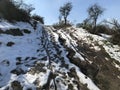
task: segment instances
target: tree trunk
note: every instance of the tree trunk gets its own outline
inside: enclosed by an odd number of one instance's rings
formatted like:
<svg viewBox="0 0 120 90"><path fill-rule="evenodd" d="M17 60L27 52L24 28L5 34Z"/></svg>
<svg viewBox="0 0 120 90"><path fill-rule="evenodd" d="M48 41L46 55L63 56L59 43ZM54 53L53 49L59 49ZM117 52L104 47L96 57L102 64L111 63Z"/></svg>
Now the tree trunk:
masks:
<svg viewBox="0 0 120 90"><path fill-rule="evenodd" d="M96 34L96 25L97 19L94 19L94 26L92 32L92 33Z"/></svg>
<svg viewBox="0 0 120 90"><path fill-rule="evenodd" d="M96 23L97 19L95 19L95 24L94 28L95 26L95 32L96 30Z"/></svg>
<svg viewBox="0 0 120 90"><path fill-rule="evenodd" d="M67 25L67 17L64 17L64 24Z"/></svg>

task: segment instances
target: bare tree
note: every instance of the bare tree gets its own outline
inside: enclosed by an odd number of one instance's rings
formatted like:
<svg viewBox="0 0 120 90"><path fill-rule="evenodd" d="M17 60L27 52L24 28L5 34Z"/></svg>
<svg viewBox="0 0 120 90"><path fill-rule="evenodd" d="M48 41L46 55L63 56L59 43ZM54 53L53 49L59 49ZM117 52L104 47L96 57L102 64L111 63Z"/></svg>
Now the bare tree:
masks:
<svg viewBox="0 0 120 90"><path fill-rule="evenodd" d="M110 26L114 26L112 27L114 30L118 30L120 33L120 24L118 20L113 18L111 21L105 20L102 22L112 25Z"/></svg>
<svg viewBox="0 0 120 90"><path fill-rule="evenodd" d="M88 8L88 14L90 19L93 20L93 32L94 34L96 30L96 26L97 22L99 16L103 14L104 10L102 7L97 4L95 4L91 6Z"/></svg>
<svg viewBox="0 0 120 90"><path fill-rule="evenodd" d="M73 3L69 2L65 4L61 7L60 8L59 10L61 15L63 16L65 25L67 24L67 18L70 13L70 12L72 9L72 4Z"/></svg>

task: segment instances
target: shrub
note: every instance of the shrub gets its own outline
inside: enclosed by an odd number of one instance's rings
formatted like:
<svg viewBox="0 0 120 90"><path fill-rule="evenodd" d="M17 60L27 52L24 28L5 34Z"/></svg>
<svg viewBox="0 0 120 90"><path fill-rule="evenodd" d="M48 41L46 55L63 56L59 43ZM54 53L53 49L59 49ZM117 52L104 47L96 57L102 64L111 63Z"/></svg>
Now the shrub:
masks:
<svg viewBox="0 0 120 90"><path fill-rule="evenodd" d="M92 25L90 24L86 24L88 25L84 25L83 28L84 30L85 28L88 32L92 33Z"/></svg>
<svg viewBox="0 0 120 90"><path fill-rule="evenodd" d="M85 29L86 30L91 33L92 31L92 25L90 24L78 23L76 26L76 27Z"/></svg>
<svg viewBox="0 0 120 90"><path fill-rule="evenodd" d="M111 35L112 34L114 33L114 29L113 31L109 26L104 24L100 24L96 26L96 30L94 31L93 27L92 29L92 24L89 22L85 23L83 20L83 23L79 23L75 26L77 27L85 29L89 32L91 33L98 34L102 33Z"/></svg>
<svg viewBox="0 0 120 90"><path fill-rule="evenodd" d="M72 26L72 23L71 22L67 22L65 26L64 22L59 22L61 23L57 23L53 24L53 27L57 29L64 28Z"/></svg>
<svg viewBox="0 0 120 90"><path fill-rule="evenodd" d="M0 3L0 18L2 18L6 19L11 22L14 21L29 21L30 19L30 13L29 13L24 9L21 8L14 4L16 3L12 0L1 0Z"/></svg>
<svg viewBox="0 0 120 90"><path fill-rule="evenodd" d="M110 21L104 20L104 21L107 25L111 26L112 36L110 40L113 44L120 45L120 24L118 20L117 19L113 19Z"/></svg>
<svg viewBox="0 0 120 90"><path fill-rule="evenodd" d="M101 25L97 25L96 28L96 32L97 34L101 33L108 34L112 34L112 31L109 26Z"/></svg>
<svg viewBox="0 0 120 90"><path fill-rule="evenodd" d="M114 44L120 45L120 33L115 33L117 34L113 34L111 39L109 40Z"/></svg>
<svg viewBox="0 0 120 90"><path fill-rule="evenodd" d="M33 15L32 18L33 19L42 23L43 25L44 23L44 18L38 15Z"/></svg>
<svg viewBox="0 0 120 90"><path fill-rule="evenodd" d="M79 23L75 26L78 27L85 29L89 32L92 33L92 23L90 19L86 18L85 21L84 19L82 23Z"/></svg>

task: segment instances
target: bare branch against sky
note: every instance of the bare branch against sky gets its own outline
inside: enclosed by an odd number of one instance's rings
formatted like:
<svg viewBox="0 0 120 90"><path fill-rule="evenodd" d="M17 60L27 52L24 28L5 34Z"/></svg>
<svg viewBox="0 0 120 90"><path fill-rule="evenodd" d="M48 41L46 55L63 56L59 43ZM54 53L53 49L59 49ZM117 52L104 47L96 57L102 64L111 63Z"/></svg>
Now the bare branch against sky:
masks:
<svg viewBox="0 0 120 90"><path fill-rule="evenodd" d="M71 15L69 16L69 20L70 20L75 23L80 22L81 22L88 16L87 13L87 8L91 5L95 3L97 3L101 6L106 9L105 13L104 14L100 20L112 18L115 18L120 19L120 12L118 12L120 7L120 0L114 0L116 1L110 0L24 0L25 2L29 4L33 4L33 6L37 9L32 12L35 13L44 17L45 19L45 23L48 24L52 24L56 22L58 22L59 12L59 7L63 5L65 3L70 1L71 3L72 1L73 6L73 10L71 11Z"/></svg>

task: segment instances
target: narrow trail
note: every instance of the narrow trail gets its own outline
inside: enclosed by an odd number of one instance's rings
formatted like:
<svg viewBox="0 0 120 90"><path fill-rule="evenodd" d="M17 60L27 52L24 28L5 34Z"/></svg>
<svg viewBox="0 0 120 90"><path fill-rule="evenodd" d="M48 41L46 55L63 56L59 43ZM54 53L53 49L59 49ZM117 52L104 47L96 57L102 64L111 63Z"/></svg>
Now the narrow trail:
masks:
<svg viewBox="0 0 120 90"><path fill-rule="evenodd" d="M59 36L58 35L61 35L56 32L53 32L54 30L50 28L49 28L42 30L42 38L41 36L42 41L41 43L43 47L45 50L47 58L48 64L47 68L50 70L50 73L46 84L44 86L43 84L43 89L47 90L51 90L52 87L52 90L80 90L80 89L84 83L87 83L85 82L90 81L91 83L92 85L92 83L88 77L88 81L86 78L86 80L83 84L80 82L81 76L85 78L86 77L82 74L77 66L71 63L70 62L67 56L68 54L68 53L64 47L64 46L61 45L58 39L59 39ZM76 50L74 45L71 43L72 41L70 43L75 50ZM56 39L56 36L53 35L57 35L57 37ZM96 87L97 89L95 90L98 90L98 88ZM55 41L56 40L58 41Z"/></svg>

